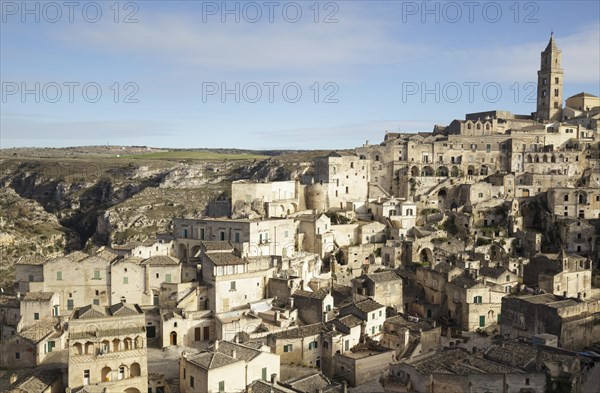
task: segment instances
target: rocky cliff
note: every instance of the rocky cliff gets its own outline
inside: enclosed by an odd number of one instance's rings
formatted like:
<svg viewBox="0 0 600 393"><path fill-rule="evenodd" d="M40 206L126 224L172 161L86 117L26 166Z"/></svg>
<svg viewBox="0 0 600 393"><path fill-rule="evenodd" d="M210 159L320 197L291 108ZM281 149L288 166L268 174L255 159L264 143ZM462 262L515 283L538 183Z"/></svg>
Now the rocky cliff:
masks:
<svg viewBox="0 0 600 393"><path fill-rule="evenodd" d="M0 215L0 244L5 272L10 275L10 268L17 259L29 255L53 256L77 249L91 248L109 243L123 244L135 240L144 240L158 232L169 231L173 217L199 217L205 214L209 201L229 195L231 182L240 179L249 179L267 181L299 178L311 170L311 158L302 154L263 159L187 160L159 159L119 159L114 157L75 157L71 158L41 157L22 158L11 156L0 159L1 170L0 175L1 198Z"/></svg>

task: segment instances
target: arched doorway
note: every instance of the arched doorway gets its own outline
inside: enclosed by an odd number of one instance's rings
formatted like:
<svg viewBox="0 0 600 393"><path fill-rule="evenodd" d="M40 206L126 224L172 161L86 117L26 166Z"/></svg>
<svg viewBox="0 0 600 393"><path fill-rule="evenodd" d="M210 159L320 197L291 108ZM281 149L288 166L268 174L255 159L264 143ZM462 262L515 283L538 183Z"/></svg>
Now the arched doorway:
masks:
<svg viewBox="0 0 600 393"><path fill-rule="evenodd" d="M180 243L178 249L178 255L179 259L183 261L187 261L188 255L187 248L186 244Z"/></svg>
<svg viewBox="0 0 600 393"><path fill-rule="evenodd" d="M424 264L431 264L433 261L433 255L432 251L428 248L424 248L420 253L419 255L421 263Z"/></svg>
<svg viewBox="0 0 600 393"><path fill-rule="evenodd" d="M110 381L111 373L112 371L110 367L107 366L101 369L101 380L102 382L106 382Z"/></svg>
<svg viewBox="0 0 600 393"><path fill-rule="evenodd" d="M177 345L177 333L174 331L173 330L170 334L170 345L175 346L173 345Z"/></svg>

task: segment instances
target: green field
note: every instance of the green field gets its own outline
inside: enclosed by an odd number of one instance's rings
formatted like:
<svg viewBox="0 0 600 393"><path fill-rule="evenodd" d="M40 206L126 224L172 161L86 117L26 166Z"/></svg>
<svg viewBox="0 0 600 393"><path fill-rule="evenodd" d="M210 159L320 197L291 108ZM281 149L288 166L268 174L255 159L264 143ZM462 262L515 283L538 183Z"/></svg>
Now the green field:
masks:
<svg viewBox="0 0 600 393"><path fill-rule="evenodd" d="M160 160L177 159L206 160L250 160L252 159L261 160L269 158L269 156L263 155L241 153L235 154L229 154L206 151L169 151L165 152L158 152L152 153L121 156L121 158L146 159L156 159Z"/></svg>

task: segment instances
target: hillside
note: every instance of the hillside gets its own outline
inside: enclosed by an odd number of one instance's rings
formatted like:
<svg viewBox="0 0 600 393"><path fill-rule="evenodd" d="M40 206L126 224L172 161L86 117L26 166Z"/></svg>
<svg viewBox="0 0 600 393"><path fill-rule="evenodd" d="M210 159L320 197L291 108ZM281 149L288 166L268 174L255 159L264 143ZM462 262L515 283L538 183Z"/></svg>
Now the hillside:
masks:
<svg viewBox="0 0 600 393"><path fill-rule="evenodd" d="M200 217L205 215L210 201L230 194L231 182L240 179L250 179L262 181L294 179L308 172L311 166L312 158L322 152L268 152L277 155L267 156L264 152L196 150L172 151L142 148L119 148L113 151L103 147L97 149L86 147L63 149L5 149L0 151L0 185L2 189L0 212L0 239L1 275L4 282L13 281L12 267L18 258L34 255L48 257L79 249L89 249L109 243L122 244L133 241L142 241L158 232L169 231L173 217ZM115 151L128 153L118 157Z"/></svg>

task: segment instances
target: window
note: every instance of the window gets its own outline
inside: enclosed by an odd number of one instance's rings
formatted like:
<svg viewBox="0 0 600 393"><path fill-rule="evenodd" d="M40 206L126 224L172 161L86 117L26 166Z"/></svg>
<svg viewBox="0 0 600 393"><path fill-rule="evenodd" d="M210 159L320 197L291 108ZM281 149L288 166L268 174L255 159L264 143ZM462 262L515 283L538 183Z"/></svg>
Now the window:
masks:
<svg viewBox="0 0 600 393"><path fill-rule="evenodd" d="M67 309L69 310L73 310L74 306L74 303L72 299L68 299L67 302Z"/></svg>
<svg viewBox="0 0 600 393"><path fill-rule="evenodd" d="M219 392L225 392L225 381L220 381L219 384Z"/></svg>
<svg viewBox="0 0 600 393"><path fill-rule="evenodd" d="M20 359L20 352L16 352L15 355L15 359L18 360Z"/></svg>
<svg viewBox="0 0 600 393"><path fill-rule="evenodd" d="M62 280L62 271L57 271L56 274L56 279L58 280Z"/></svg>
<svg viewBox="0 0 600 393"><path fill-rule="evenodd" d="M34 313L34 320L39 320L39 313Z"/></svg>
<svg viewBox="0 0 600 393"><path fill-rule="evenodd" d="M99 270L95 270L94 272L94 276L93 279L98 280L100 279L100 272Z"/></svg>
<svg viewBox="0 0 600 393"><path fill-rule="evenodd" d="M266 381L267 379L267 369L268 368L264 367L262 369L262 380Z"/></svg>
<svg viewBox="0 0 600 393"><path fill-rule="evenodd" d="M194 377L192 376L190 376L190 387L192 387L193 389L194 385Z"/></svg>
<svg viewBox="0 0 600 393"><path fill-rule="evenodd" d="M235 232L234 236L235 242L236 243L240 243L240 234L239 232Z"/></svg>
<svg viewBox="0 0 600 393"><path fill-rule="evenodd" d="M528 378L525 379L525 384L528 385L530 385L530 379Z"/></svg>
<svg viewBox="0 0 600 393"><path fill-rule="evenodd" d="M286 344L288 345L284 345L284 353L291 352L292 352L293 348L293 345L291 344Z"/></svg>
<svg viewBox="0 0 600 393"><path fill-rule="evenodd" d="M183 371L183 377L185 380L186 376L186 368L184 368Z"/></svg>
<svg viewBox="0 0 600 393"><path fill-rule="evenodd" d="M509 282L510 280L510 275L506 275L506 282Z"/></svg>
<svg viewBox="0 0 600 393"><path fill-rule="evenodd" d="M379 315L381 318L382 314L382 310L379 311Z"/></svg>
<svg viewBox="0 0 600 393"><path fill-rule="evenodd" d="M123 284L128 284L128 277L123 277Z"/></svg>
<svg viewBox="0 0 600 393"><path fill-rule="evenodd" d="M236 289L236 283L235 281L231 281L230 284L230 291L235 291Z"/></svg>
<svg viewBox="0 0 600 393"><path fill-rule="evenodd" d="M159 273L156 273L155 277L158 279L159 277Z"/></svg>
<svg viewBox="0 0 600 393"><path fill-rule="evenodd" d="M99 299L93 299L93 304L95 305L99 305L100 303Z"/></svg>
<svg viewBox="0 0 600 393"><path fill-rule="evenodd" d="M220 240L223 241L225 240L225 232L221 231L223 232L220 232Z"/></svg>
<svg viewBox="0 0 600 393"><path fill-rule="evenodd" d="M171 283L172 278L171 275L172 274L166 274L165 279L165 280L167 283Z"/></svg>
<svg viewBox="0 0 600 393"><path fill-rule="evenodd" d="M349 350L349 340L345 340L344 346L344 350L347 351Z"/></svg>
<svg viewBox="0 0 600 393"><path fill-rule="evenodd" d="M29 275L28 278L29 282L32 282L34 279L33 275Z"/></svg>
<svg viewBox="0 0 600 393"><path fill-rule="evenodd" d="M564 201L567 202L569 201L569 195L564 195Z"/></svg>
<svg viewBox="0 0 600 393"><path fill-rule="evenodd" d="M475 296L474 299L474 303L477 304L481 304L482 302L482 296Z"/></svg>

